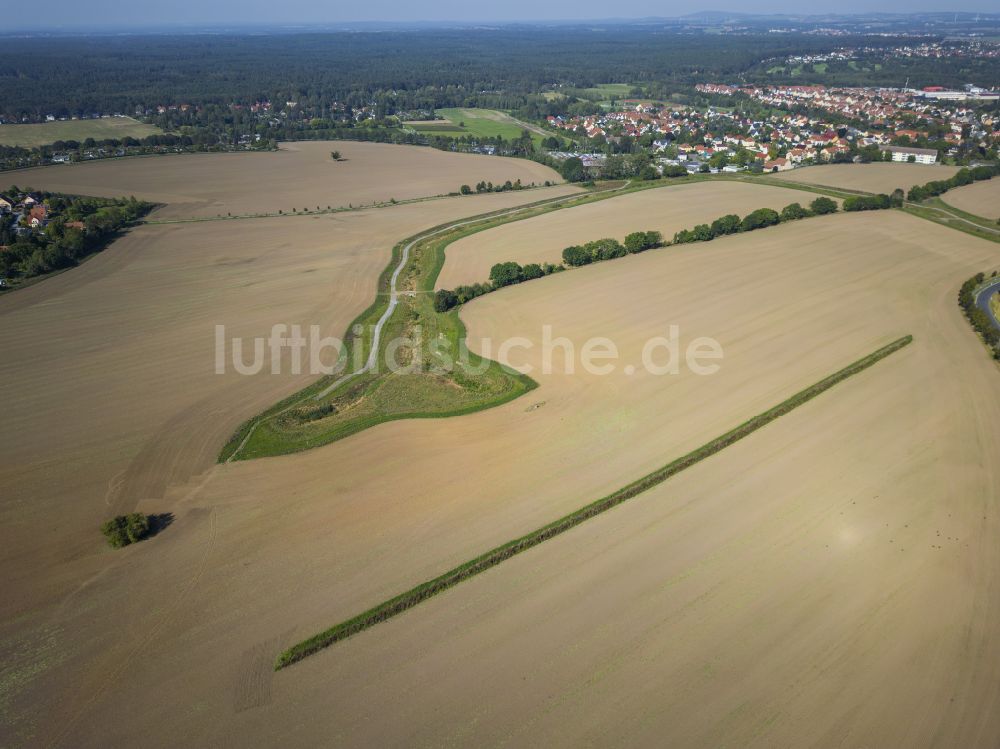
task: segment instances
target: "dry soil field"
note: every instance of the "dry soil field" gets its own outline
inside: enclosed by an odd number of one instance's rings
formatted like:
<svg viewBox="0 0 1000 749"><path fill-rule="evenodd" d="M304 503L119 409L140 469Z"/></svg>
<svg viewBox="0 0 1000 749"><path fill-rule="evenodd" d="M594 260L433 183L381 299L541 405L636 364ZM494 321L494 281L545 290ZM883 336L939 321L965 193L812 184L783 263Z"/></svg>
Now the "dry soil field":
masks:
<svg viewBox="0 0 1000 749"><path fill-rule="evenodd" d="M755 209L765 207L780 209L793 201L806 205L817 196L805 191L733 182L704 182L652 189L548 214L469 236L448 247L446 263L438 279L437 288L452 288L461 284L487 281L492 264L505 261L561 263L561 251L567 246L607 237L622 240L628 232L657 229L669 240L676 231L713 220L727 213L746 214Z"/></svg>
<svg viewBox="0 0 1000 749"><path fill-rule="evenodd" d="M907 190L914 185L934 180L947 179L957 171L959 167L940 165L928 165L897 163L874 163L870 164L841 164L814 166L774 175L774 179L791 181L859 191L890 194L896 188Z"/></svg>
<svg viewBox="0 0 1000 749"><path fill-rule="evenodd" d="M1000 520L994 508L1000 480L992 459L1000 448L998 372L957 311L954 294L961 280L995 261L993 245L902 214L832 216L590 266L483 297L463 312L475 346L519 334L537 343L543 323L580 345L588 336L605 335L617 342L621 363L636 363L641 342L677 323L685 344L697 335L714 336L726 349L718 375L568 375L559 365L529 397L458 420L393 422L309 453L217 467L172 485L144 511L174 511L176 523L150 542L57 572L69 594L37 601L4 626L5 721L40 744L368 746L664 743L682 746L991 746L1000 739L994 664L1000 655ZM649 471L906 332L916 337L911 346L661 487L394 620L275 675L269 667L280 648ZM90 439L107 439L106 426L95 422ZM524 359L539 365L537 345Z"/></svg>
<svg viewBox="0 0 1000 749"><path fill-rule="evenodd" d="M1000 219L1000 179L995 178L992 180L984 181L951 190L944 194L941 199L950 205L963 211L970 213L992 220Z"/></svg>
<svg viewBox="0 0 1000 749"><path fill-rule="evenodd" d="M366 204L376 201L400 200L457 192L462 184L487 180L499 183L520 178L524 184L562 181L558 174L547 167L527 160L444 152L429 148L357 142L300 142L282 144L278 152L183 155L91 162L5 173L3 187L14 184L48 190L102 196L130 195L167 205L154 218L264 213ZM339 150L345 160L337 163L330 158L330 150Z"/></svg>
<svg viewBox="0 0 1000 749"><path fill-rule="evenodd" d="M103 519L151 497L168 512L173 503L161 499L212 467L220 447L240 422L311 381L310 376L291 374L286 360L281 375L238 376L214 374L215 325L225 325L229 336L266 336L274 323L319 325L323 335L341 336L351 320L372 301L376 279L397 239L450 219L575 190L564 186L534 191L462 198L325 216L219 221L140 227L80 267L0 299L0 346L10 354L0 359L0 381L18 397L7 402L0 434L2 498L0 505L0 552L8 594L3 627L5 657L15 645L8 637L34 629L18 617L44 612L79 584L118 561L96 542L95 529Z"/></svg>

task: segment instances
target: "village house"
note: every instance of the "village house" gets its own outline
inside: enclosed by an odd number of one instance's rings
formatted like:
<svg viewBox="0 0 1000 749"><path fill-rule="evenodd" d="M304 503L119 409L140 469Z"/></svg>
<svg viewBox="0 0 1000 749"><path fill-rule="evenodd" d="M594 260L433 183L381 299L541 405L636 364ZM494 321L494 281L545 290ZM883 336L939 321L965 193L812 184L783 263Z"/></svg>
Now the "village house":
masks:
<svg viewBox="0 0 1000 749"><path fill-rule="evenodd" d="M28 225L33 229L36 229L44 227L48 219L48 212L46 206L42 204L37 204L32 207L29 212L27 218Z"/></svg>

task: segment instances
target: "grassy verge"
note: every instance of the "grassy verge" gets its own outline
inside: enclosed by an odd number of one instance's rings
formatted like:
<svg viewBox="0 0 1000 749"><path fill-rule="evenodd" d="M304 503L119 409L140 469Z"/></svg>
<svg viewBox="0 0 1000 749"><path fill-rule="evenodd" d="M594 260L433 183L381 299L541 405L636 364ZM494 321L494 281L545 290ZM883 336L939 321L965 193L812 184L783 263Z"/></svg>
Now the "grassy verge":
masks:
<svg viewBox="0 0 1000 749"><path fill-rule="evenodd" d="M1000 242L1000 231L980 223L983 219L976 217L977 221L966 219L958 215L949 215L958 213L947 204L944 208L933 206L929 200L927 204L919 204L907 202L902 209L907 213L962 232L984 239L995 242Z"/></svg>
<svg viewBox="0 0 1000 749"><path fill-rule="evenodd" d="M940 197L934 197L922 202L926 205L939 208L992 231L995 233L1000 233L1000 225L994 220L965 211L955 207Z"/></svg>
<svg viewBox="0 0 1000 749"><path fill-rule="evenodd" d="M425 600L501 563L506 560L566 531L640 494L749 435L823 393L844 380L864 370L912 342L912 336L908 335L879 349L805 389L702 446L620 489L526 535L495 548L441 575L311 637L291 647L278 656L275 670L286 667L339 641L404 612Z"/></svg>

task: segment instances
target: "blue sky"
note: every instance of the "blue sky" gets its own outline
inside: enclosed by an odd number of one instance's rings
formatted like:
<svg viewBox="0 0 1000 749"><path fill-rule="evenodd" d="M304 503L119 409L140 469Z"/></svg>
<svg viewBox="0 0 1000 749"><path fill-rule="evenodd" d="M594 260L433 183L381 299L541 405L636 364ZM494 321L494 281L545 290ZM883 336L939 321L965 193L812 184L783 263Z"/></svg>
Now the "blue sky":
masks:
<svg viewBox="0 0 1000 749"><path fill-rule="evenodd" d="M239 24L271 23L288 25L337 22L446 20L459 21L579 19L684 15L707 6L675 1L633 0L627 4L596 0L504 0L486 3L463 0L431 0L427 2L392 0L337 1L307 0L175 0L168 3L124 3L119 0L47 0L43 11L4 13L0 21L0 31L28 28L120 27L125 26L155 27L160 25ZM801 12L804 7L847 13L876 11L905 12L941 10L945 11L998 12L996 0L962 0L957 4L930 0L843 0L833 6L801 3L797 0L776 0L762 3L721 0L706 7L714 10L765 13Z"/></svg>

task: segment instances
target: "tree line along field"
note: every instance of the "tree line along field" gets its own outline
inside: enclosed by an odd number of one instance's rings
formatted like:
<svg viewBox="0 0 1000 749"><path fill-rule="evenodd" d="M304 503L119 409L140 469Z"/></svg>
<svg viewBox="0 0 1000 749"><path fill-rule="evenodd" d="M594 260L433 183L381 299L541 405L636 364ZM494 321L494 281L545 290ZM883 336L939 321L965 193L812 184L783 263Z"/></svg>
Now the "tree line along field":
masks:
<svg viewBox="0 0 1000 749"><path fill-rule="evenodd" d="M111 117L98 119L83 119L30 124L0 124L0 145L17 146L28 148L51 144L57 141L74 141L82 143L89 138L99 141L105 139L141 138L163 132L159 128L138 121L129 117Z"/></svg>
<svg viewBox="0 0 1000 749"><path fill-rule="evenodd" d="M513 223L462 239L450 245L446 251L447 259L435 287L451 289L461 285L486 282L493 264L510 261L521 263L561 263L563 248L607 237L621 241L626 234L636 231L657 230L668 240L678 231L700 223L710 222L725 213L745 214L762 207L779 210L790 203L799 202L805 205L816 196L805 191L739 182L718 181L661 187L612 198L596 203L566 209Z"/></svg>

